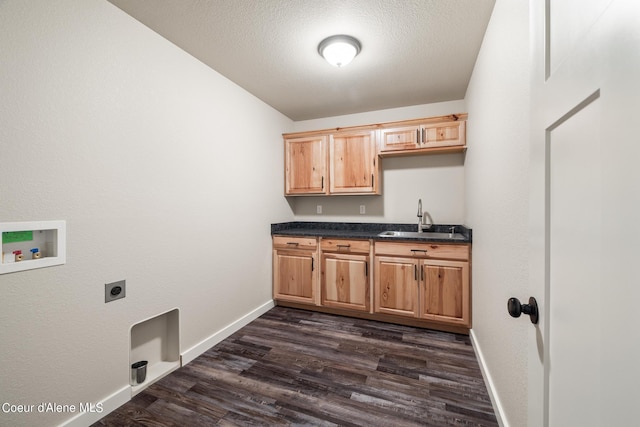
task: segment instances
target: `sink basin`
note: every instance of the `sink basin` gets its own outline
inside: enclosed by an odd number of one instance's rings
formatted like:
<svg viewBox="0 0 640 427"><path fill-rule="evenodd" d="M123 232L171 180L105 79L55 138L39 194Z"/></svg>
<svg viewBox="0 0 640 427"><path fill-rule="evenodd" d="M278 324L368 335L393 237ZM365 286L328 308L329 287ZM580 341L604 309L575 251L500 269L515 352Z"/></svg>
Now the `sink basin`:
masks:
<svg viewBox="0 0 640 427"><path fill-rule="evenodd" d="M379 237L388 237L411 238L423 239L428 238L438 239L455 240L464 240L465 238L462 234L458 233L454 233L452 234L448 233L436 232L428 232L426 231L421 233L417 232L403 231L385 231L378 234Z"/></svg>
<svg viewBox="0 0 640 427"><path fill-rule="evenodd" d="M379 237L398 237L419 238L425 238L424 233L413 232L401 231L385 231L378 234Z"/></svg>

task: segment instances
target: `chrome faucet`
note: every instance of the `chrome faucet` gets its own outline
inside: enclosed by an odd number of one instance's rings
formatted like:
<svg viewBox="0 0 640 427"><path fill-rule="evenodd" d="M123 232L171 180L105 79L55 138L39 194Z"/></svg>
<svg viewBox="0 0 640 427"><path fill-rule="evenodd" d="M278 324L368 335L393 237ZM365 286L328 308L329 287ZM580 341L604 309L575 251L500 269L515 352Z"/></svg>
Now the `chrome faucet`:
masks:
<svg viewBox="0 0 640 427"><path fill-rule="evenodd" d="M422 233L424 229L430 229L433 224L432 218L428 212L423 211L422 206L422 202L419 198L418 205L418 210L417 214L418 220L418 233ZM426 225L425 222L429 222Z"/></svg>

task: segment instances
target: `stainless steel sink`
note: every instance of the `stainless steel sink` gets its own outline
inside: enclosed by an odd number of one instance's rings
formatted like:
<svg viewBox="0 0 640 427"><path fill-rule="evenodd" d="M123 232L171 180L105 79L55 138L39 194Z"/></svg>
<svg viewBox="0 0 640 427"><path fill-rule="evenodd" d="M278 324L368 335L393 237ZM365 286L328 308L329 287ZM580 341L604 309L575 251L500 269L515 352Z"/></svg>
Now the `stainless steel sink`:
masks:
<svg viewBox="0 0 640 427"><path fill-rule="evenodd" d="M427 231L421 233L417 232L403 231L385 231L378 234L379 237L394 237L416 239L420 239L431 238L435 239L456 240L464 240L465 238L462 234L458 233L427 232Z"/></svg>

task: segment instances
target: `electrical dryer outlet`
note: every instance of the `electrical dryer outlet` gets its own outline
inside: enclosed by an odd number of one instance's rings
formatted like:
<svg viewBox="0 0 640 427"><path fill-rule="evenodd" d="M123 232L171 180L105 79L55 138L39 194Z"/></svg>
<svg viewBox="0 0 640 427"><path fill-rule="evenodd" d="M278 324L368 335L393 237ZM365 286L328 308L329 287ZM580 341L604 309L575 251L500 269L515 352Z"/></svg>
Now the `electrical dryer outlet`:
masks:
<svg viewBox="0 0 640 427"><path fill-rule="evenodd" d="M120 281L105 284L105 303L107 303L119 299L126 297L126 283L125 279Z"/></svg>

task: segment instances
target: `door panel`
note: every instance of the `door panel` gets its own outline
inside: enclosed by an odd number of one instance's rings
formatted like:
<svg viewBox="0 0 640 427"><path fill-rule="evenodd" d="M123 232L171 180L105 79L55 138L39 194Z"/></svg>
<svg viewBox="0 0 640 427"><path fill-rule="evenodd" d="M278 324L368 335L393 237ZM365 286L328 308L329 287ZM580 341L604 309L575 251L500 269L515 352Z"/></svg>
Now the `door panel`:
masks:
<svg viewBox="0 0 640 427"><path fill-rule="evenodd" d="M548 66L551 73L560 66L560 65L571 53L572 46L580 41L581 37L585 35L590 27L612 0L590 0L586 2L583 0L563 0L551 2L552 7L549 8L548 27L549 34L548 41L549 45L548 52Z"/></svg>
<svg viewBox="0 0 640 427"><path fill-rule="evenodd" d="M418 286L417 265L415 261L411 259L380 257L376 257L376 268L374 277L375 283L375 312L415 317L418 315L417 308L418 304L417 291Z"/></svg>
<svg viewBox="0 0 640 427"><path fill-rule="evenodd" d="M329 142L330 174L330 193L374 192L375 186L374 181L376 156L375 143L375 131L370 131L351 135L332 135Z"/></svg>
<svg viewBox="0 0 640 427"><path fill-rule="evenodd" d="M284 299L296 302L315 303L315 283L316 283L314 271L315 257L314 253L299 251L299 252L278 250L274 252L274 299Z"/></svg>
<svg viewBox="0 0 640 427"><path fill-rule="evenodd" d="M469 327L468 309L469 305L469 286L468 263L453 261L423 261L421 274L423 278L423 284L421 290L422 311L421 317L427 319L459 323Z"/></svg>
<svg viewBox="0 0 640 427"><path fill-rule="evenodd" d="M640 8L635 1L621 0L585 2L531 1L533 50L530 165L531 177L530 194L531 224L530 293L538 299L541 316L540 324L529 331L528 408L529 426L611 426L636 424L637 385L640 381L640 340L635 339L640 322L632 302L640 299L640 289L633 266L640 251L640 192L637 184L640 180L638 130L635 120L624 118L640 108L640 86L636 78L640 73ZM569 31L570 35L561 35L557 31Z"/></svg>
<svg viewBox="0 0 640 427"><path fill-rule="evenodd" d="M464 121L457 121L453 122L423 125L424 132L423 143L420 147L440 147L460 145L464 145L466 140L465 136L466 122Z"/></svg>
<svg viewBox="0 0 640 427"><path fill-rule="evenodd" d="M549 280L546 301L548 309L548 332L547 383L549 399L549 426L579 425L596 427L601 425L600 347L593 337L599 338L601 319L600 304L602 288L601 260L602 240L602 193L600 112L600 101L596 99L581 110L577 111L549 132L549 249ZM577 308L577 303L581 307L589 307L588 314Z"/></svg>
<svg viewBox="0 0 640 427"><path fill-rule="evenodd" d="M320 135L319 137L301 138L289 139L285 140L285 194L322 194L326 192L326 172L327 164L326 137Z"/></svg>
<svg viewBox="0 0 640 427"><path fill-rule="evenodd" d="M383 129L380 131L381 139L381 145L380 150L384 152L388 151L409 150L418 148L418 144L420 137L420 130L419 126L410 126L408 127L404 127Z"/></svg>
<svg viewBox="0 0 640 427"><path fill-rule="evenodd" d="M364 311L369 311L369 270L368 257L356 255L343 255L323 254L322 279L322 305L341 308Z"/></svg>

